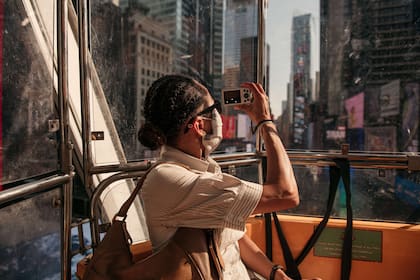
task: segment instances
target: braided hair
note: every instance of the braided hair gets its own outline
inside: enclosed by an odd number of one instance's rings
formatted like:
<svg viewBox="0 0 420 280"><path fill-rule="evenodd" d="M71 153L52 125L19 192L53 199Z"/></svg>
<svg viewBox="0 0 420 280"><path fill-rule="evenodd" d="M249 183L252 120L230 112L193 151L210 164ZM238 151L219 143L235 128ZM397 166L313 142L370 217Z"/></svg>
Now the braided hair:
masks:
<svg viewBox="0 0 420 280"><path fill-rule="evenodd" d="M148 90L146 96L143 111L145 122L140 129L138 133L138 140L145 146L153 150L157 149L161 146L167 143L173 143L184 125L197 109L200 106L204 103L203 96L205 93L203 88L193 79L189 77L181 75L166 75L154 81Z"/></svg>

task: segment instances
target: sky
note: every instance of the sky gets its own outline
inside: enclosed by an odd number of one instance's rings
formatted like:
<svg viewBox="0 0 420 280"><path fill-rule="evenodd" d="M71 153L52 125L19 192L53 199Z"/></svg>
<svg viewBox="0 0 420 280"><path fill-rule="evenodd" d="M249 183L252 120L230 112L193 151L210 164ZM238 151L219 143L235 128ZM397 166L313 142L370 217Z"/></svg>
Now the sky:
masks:
<svg viewBox="0 0 420 280"><path fill-rule="evenodd" d="M312 38L316 41L312 43L311 76L314 81L315 71L319 71L319 0L269 0L268 5L266 29L266 39L270 46L270 103L273 115L277 118L282 112L282 101L287 99L287 84L290 79L290 74L291 68L290 64L291 58L291 32L292 18L295 16L311 13L313 22Z"/></svg>

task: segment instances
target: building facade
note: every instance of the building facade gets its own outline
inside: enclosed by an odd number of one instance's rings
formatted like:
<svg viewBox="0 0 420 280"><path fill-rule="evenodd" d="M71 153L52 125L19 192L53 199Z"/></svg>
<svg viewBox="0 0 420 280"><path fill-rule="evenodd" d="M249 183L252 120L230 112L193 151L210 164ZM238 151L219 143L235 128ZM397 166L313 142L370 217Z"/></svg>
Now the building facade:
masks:
<svg viewBox="0 0 420 280"><path fill-rule="evenodd" d="M359 1L350 0L344 1L331 1L321 0L321 42L320 99L326 107L328 124L324 127L326 148L331 144L348 142L353 150L373 150L380 149L392 152L399 151L418 151L419 135L417 131L419 115L419 108L420 56L420 1L381 0ZM345 136L339 139L328 139L328 135L333 131L343 130L345 127ZM378 144L378 139L387 139L384 145Z"/></svg>
<svg viewBox="0 0 420 280"><path fill-rule="evenodd" d="M291 145L295 148L302 148L307 146L307 141L310 137L307 130L307 124L309 120L307 106L312 100L312 81L310 76L311 66L311 14L304 14L306 15L294 16L292 24L292 31L291 70L292 102L292 108L291 112L292 116L292 120L291 127L292 133L290 134L292 138Z"/></svg>
<svg viewBox="0 0 420 280"><path fill-rule="evenodd" d="M175 0L166 0L162 1L148 0L136 0L150 8L150 16L162 23L163 28L169 32L169 36L173 52L173 57L171 62L172 72L186 74L201 80L210 90L216 96L220 96L222 81L221 81L223 65L223 21L224 0L199 0L195 1Z"/></svg>

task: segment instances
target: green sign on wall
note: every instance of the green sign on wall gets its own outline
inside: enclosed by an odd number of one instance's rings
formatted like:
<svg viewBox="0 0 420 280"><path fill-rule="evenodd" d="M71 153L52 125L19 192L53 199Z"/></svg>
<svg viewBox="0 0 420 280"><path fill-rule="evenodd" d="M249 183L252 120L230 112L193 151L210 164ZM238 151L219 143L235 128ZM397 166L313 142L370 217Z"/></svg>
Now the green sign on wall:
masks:
<svg viewBox="0 0 420 280"><path fill-rule="evenodd" d="M360 230L353 230L352 259L357 260L367 261L382 262L382 231ZM327 227L323 231L314 247L314 255L316 256L341 258L342 247L344 234L344 229L342 228Z"/></svg>

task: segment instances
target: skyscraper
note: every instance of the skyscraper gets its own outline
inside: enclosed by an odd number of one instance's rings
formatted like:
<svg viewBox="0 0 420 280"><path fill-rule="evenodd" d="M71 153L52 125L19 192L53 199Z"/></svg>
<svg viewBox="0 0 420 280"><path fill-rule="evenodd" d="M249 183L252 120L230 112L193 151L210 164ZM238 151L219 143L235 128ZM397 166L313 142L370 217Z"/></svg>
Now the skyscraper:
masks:
<svg viewBox="0 0 420 280"><path fill-rule="evenodd" d="M420 77L419 68L420 70L420 45L419 41L420 31L420 1L400 1L372 0L370 1L358 1L353 6L353 26L351 43L354 52L359 50L367 53L365 60L357 63L357 70L356 75L360 73L360 77L354 75L353 79L364 78L367 86L380 86L395 80L399 80L402 82L409 82L418 81ZM365 62L369 62L370 67L365 66ZM361 15L356 18L356 14Z"/></svg>
<svg viewBox="0 0 420 280"><path fill-rule="evenodd" d="M397 133L398 128L401 123L408 123L404 116L404 112L417 112L413 118L418 120L419 95L418 91L420 75L420 46L419 42L420 30L420 1L402 1L380 0L359 1L351 0L341 1L321 0L321 63L320 68L321 74L320 99L326 106L328 116L335 121L335 128L347 126L347 135L345 141L351 141L349 137L350 132L347 121L351 113L346 108L345 104L354 99L356 95L363 94L364 98L360 105L366 107L362 122L362 132L365 136L366 149L373 149L369 145L369 131L381 131L382 135L374 135L381 138L385 135L395 135L389 141L395 144L387 146L399 147L402 151L407 149L414 150L418 149L419 135L412 134L419 128L414 126L410 128L402 129ZM397 139L410 138L410 143L402 141L396 145ZM405 137L400 137L407 131L412 131Z"/></svg>
<svg viewBox="0 0 420 280"><path fill-rule="evenodd" d="M303 148L307 137L306 124L308 120L307 111L305 106L311 102L312 82L310 77L311 63L311 29L310 27L311 17L310 13L305 15L295 16L292 23L292 41L291 70L291 79L293 104L292 117L292 132L291 137L293 137L292 145L296 148Z"/></svg>
<svg viewBox="0 0 420 280"><path fill-rule="evenodd" d="M208 1L200 0L191 1L179 0L136 0L147 6L150 10L150 16L161 22L164 28L169 32L170 40L173 50L172 71L177 73L188 74L203 81L214 94L220 94L221 84L223 48L223 14L224 0L214 0Z"/></svg>
<svg viewBox="0 0 420 280"><path fill-rule="evenodd" d="M258 29L257 19L258 21L258 8L254 0L231 0L227 1L226 10L225 38L224 45L225 50L224 57L224 77L225 87L238 87L242 80L240 80L241 64L241 58L248 56L250 62L254 59L249 56L255 56L257 48L256 41ZM245 48L242 50L250 53L248 54L242 52L241 46Z"/></svg>

